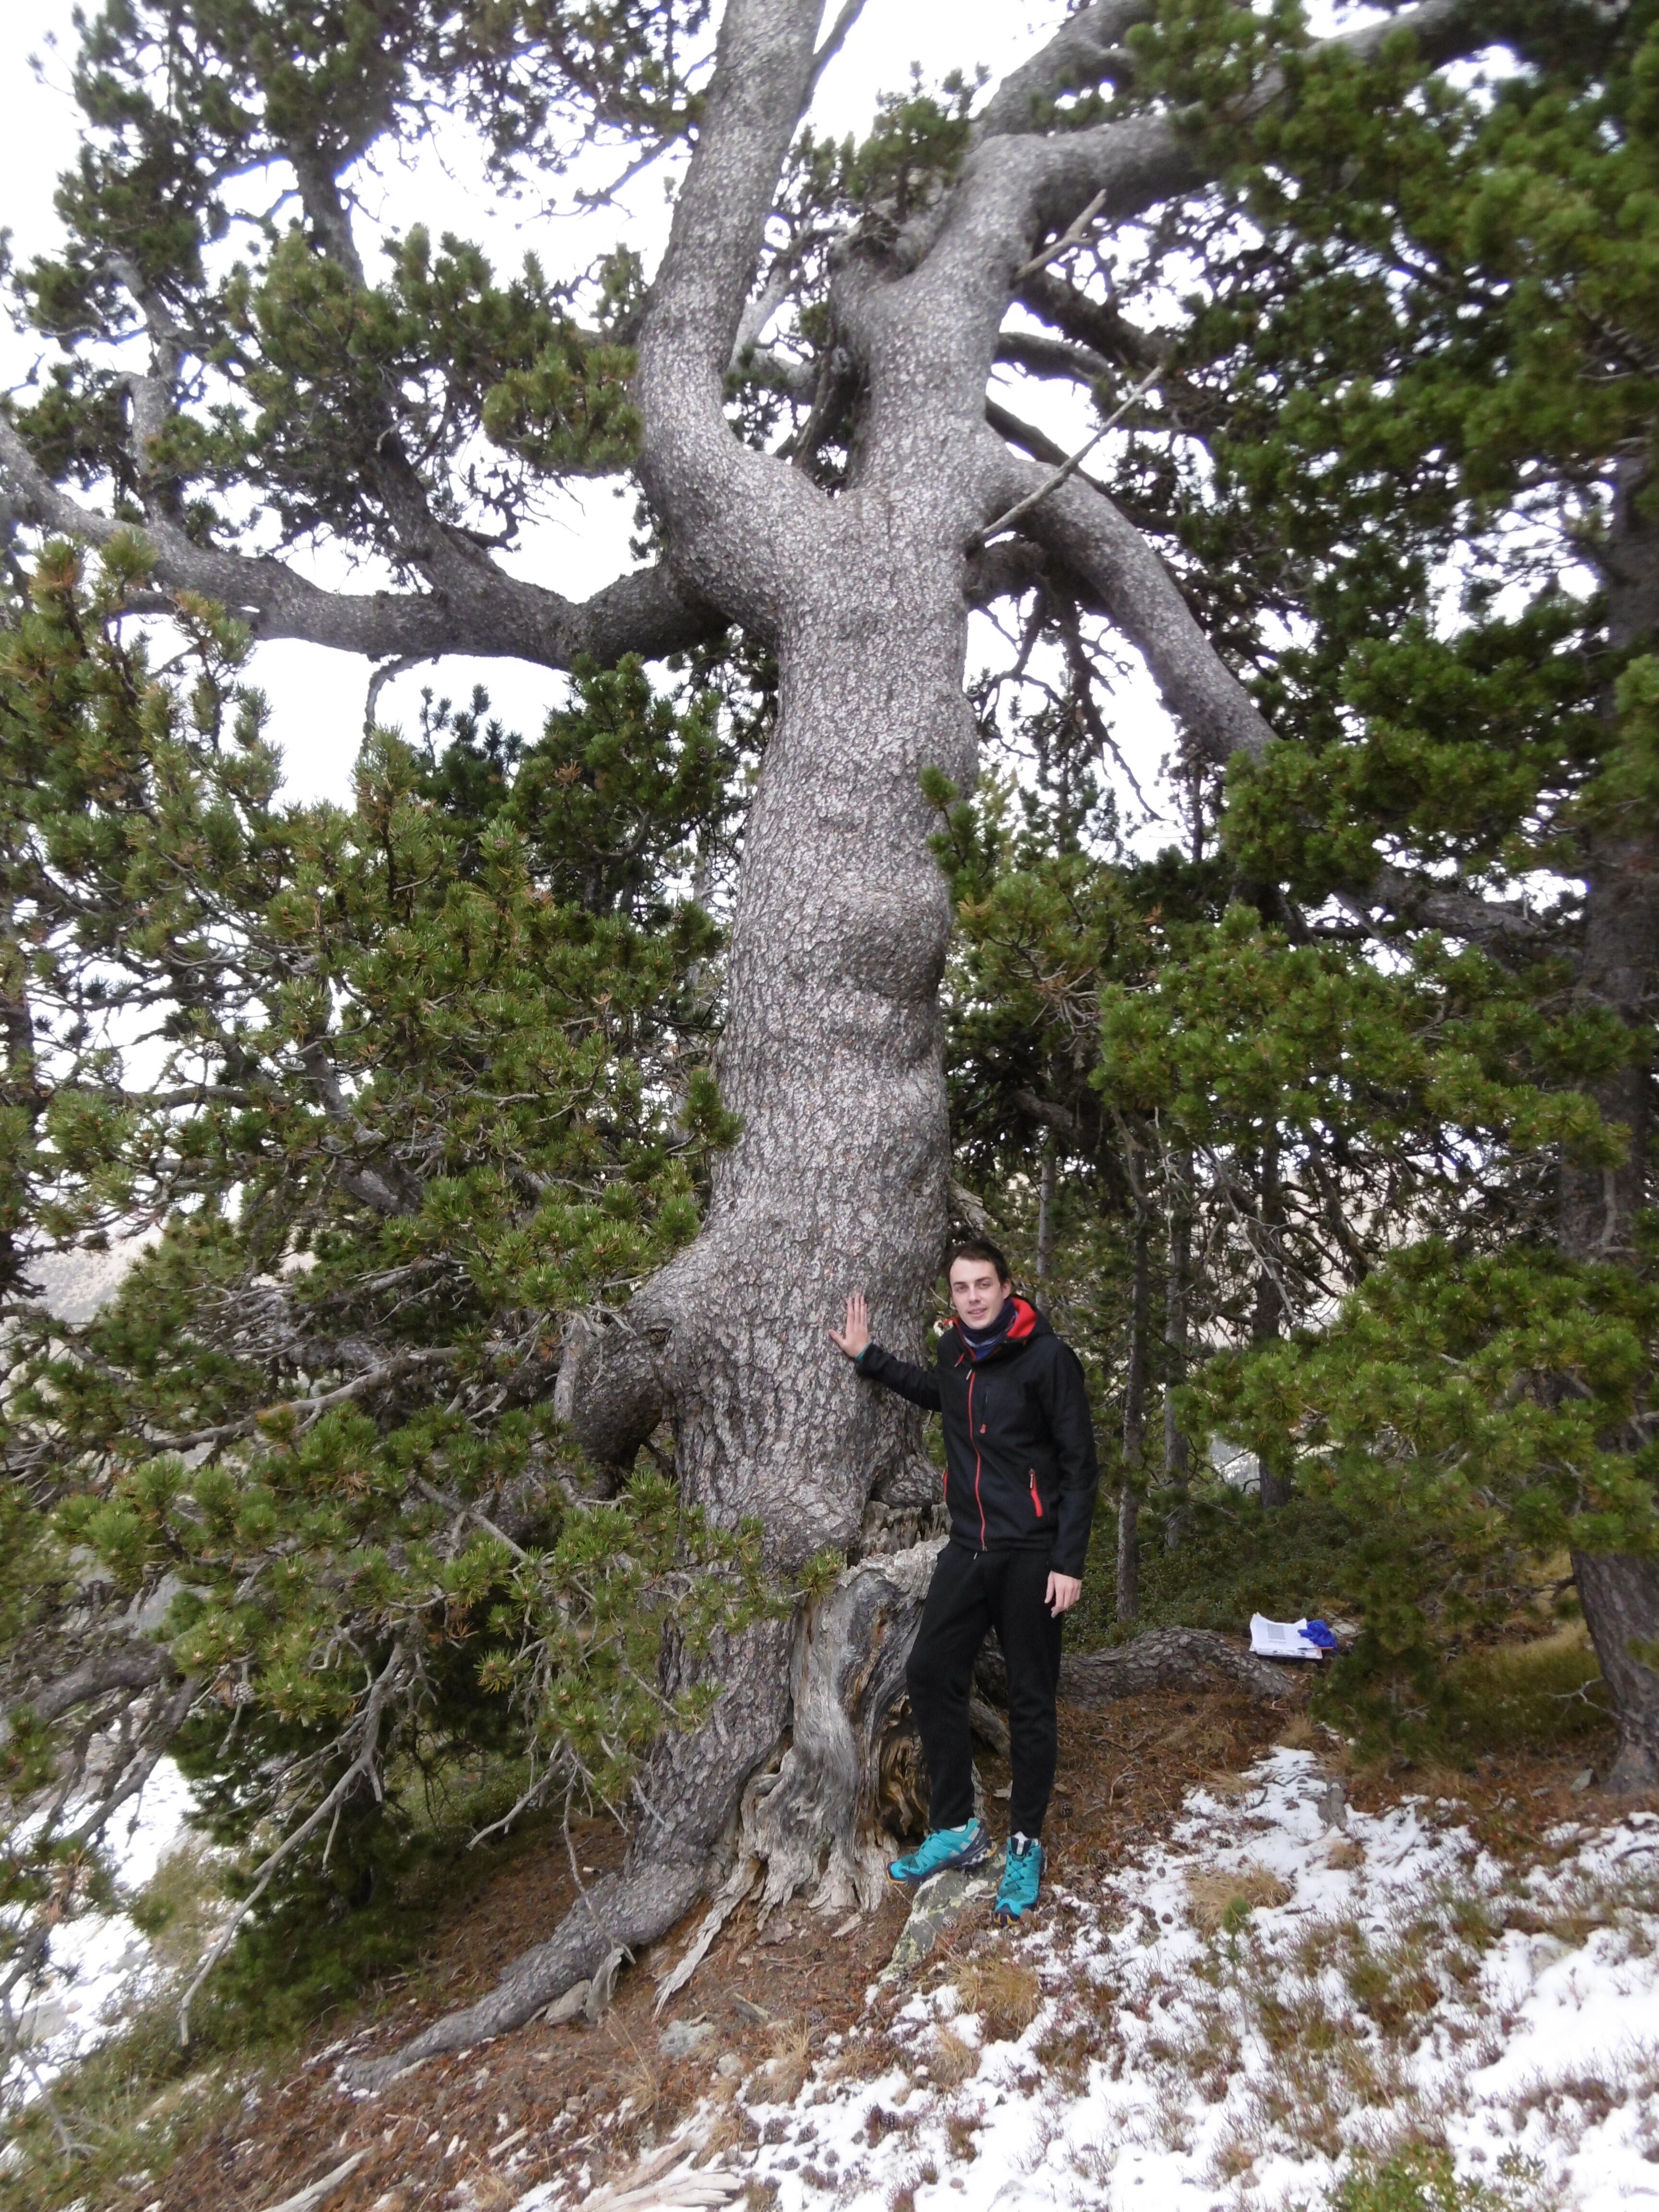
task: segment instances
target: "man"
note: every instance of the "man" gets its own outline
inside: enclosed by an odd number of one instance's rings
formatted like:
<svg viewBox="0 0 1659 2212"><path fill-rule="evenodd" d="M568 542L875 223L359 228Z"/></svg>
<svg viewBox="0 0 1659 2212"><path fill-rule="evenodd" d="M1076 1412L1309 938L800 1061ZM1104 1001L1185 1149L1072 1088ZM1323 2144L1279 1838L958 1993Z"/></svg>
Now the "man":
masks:
<svg viewBox="0 0 1659 2212"><path fill-rule="evenodd" d="M907 1685L930 1774L930 1831L919 1848L890 1867L896 1881L919 1881L947 1867L975 1867L991 1855L991 1838L975 1812L969 1711L975 1659L988 1630L994 1626L1007 1670L1012 1772L1009 1850L994 1911L999 1921L1019 1920L1036 1902L1044 1862L1040 1838L1057 1760L1056 1693L1064 1614L1079 1600L1099 1476L1083 1373L1075 1356L1030 1304L1014 1296L1006 1257L993 1243L977 1240L956 1244L946 1261L955 1320L941 1332L932 1370L896 1358L872 1340L865 1295L848 1297L843 1329L829 1334L860 1376L943 1416L950 1538L938 1561L907 1671Z"/></svg>

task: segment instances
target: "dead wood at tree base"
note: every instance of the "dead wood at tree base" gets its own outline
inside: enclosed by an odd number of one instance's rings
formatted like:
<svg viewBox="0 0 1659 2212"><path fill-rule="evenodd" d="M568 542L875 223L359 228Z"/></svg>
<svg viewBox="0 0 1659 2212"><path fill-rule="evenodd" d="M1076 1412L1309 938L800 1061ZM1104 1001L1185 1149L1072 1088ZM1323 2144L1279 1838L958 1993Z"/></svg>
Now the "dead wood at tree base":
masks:
<svg viewBox="0 0 1659 2212"><path fill-rule="evenodd" d="M1298 1679L1255 1656L1217 1632L1175 1627L1150 1631L1121 1645L1087 1654L1065 1654L1060 1665L1060 1697L1085 1705L1112 1702L1159 1689L1208 1687L1218 1674L1234 1682L1256 1698L1278 1703L1294 1696ZM988 1696L1006 1702L1006 1671L1000 1652L988 1644L978 1662L975 1679Z"/></svg>

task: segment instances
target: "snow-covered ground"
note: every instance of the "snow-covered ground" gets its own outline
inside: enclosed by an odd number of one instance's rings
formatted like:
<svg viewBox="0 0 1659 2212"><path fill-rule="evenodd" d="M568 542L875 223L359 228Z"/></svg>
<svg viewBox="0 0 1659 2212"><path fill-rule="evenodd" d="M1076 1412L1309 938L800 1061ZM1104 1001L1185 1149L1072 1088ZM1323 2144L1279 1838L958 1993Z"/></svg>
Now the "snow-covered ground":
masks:
<svg viewBox="0 0 1659 2212"><path fill-rule="evenodd" d="M1042 1988L1035 2018L1012 2039L992 2040L952 1980L909 1996L887 2028L831 2050L791 2102L767 2104L763 2075L744 2085L760 2146L726 2153L725 2166L777 2185L776 2211L957 2212L1043 2204L1131 2212L1218 2212L1231 2205L1283 2210L1322 2204L1356 2154L1382 2154L1407 2139L1443 2142L1464 2179L1485 2183L1496 2201L1603 2211L1659 2205L1659 1815L1553 1831L1532 1865L1505 1865L1483 1849L1448 1805L1412 1800L1376 1817L1347 1809L1311 1753L1279 1748L1230 1790L1193 1793L1170 1844L1089 1890L1055 1882L1048 1913L1030 1934L984 1947L1035 1970ZM556 2202L556 2185L522 2197L518 2212Z"/></svg>
<svg viewBox="0 0 1659 2212"><path fill-rule="evenodd" d="M146 1992L156 1972L153 1948L125 1910L82 1912L59 1922L51 1936L49 1971L25 2015L27 2045L0 2079L0 2106L28 2097L101 2039ZM191 1798L189 1786L172 1760L160 1760L134 1805L119 1809L106 1833L105 1846L123 1899L130 1901L153 1879L161 1863L185 1841Z"/></svg>

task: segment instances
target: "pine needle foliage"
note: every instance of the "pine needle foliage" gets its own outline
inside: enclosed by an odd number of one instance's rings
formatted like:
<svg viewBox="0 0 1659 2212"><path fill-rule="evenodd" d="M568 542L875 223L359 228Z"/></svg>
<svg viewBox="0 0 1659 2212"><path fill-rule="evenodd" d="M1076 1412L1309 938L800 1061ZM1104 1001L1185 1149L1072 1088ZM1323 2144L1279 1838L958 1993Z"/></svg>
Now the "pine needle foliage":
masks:
<svg viewBox="0 0 1659 2212"><path fill-rule="evenodd" d="M423 745L377 731L363 744L349 807L287 803L261 701L240 679L247 639L213 608L181 601L167 665L125 615L147 573L137 548L118 544L90 577L68 548L49 548L0 643L8 1042L3 1261L4 1660L17 1710L4 1759L14 1806L45 1790L45 1814L6 1858L7 1952L9 1988L39 1963L41 1920L96 1893L101 1823L169 1745L195 1778L210 1832L281 1880L344 1883L412 1819L398 1792L479 1757L517 1778L507 1805L623 1808L638 1755L663 1729L696 1724L714 1692L672 1690L662 1662L788 1601L763 1580L757 1531L708 1526L649 1460L624 1483L580 1464L550 1409L562 1315L614 1304L695 1232L708 1157L732 1133L706 1066L718 927L683 887L693 852L722 835L742 773L710 698L657 699L635 665L581 677L540 739L524 746L473 714L432 713ZM88 1321L56 1318L30 1274L44 1255L144 1238L115 1296ZM49 1693L82 1656L109 1678L59 1719ZM111 1756L94 1774L86 1753L101 1726Z"/></svg>

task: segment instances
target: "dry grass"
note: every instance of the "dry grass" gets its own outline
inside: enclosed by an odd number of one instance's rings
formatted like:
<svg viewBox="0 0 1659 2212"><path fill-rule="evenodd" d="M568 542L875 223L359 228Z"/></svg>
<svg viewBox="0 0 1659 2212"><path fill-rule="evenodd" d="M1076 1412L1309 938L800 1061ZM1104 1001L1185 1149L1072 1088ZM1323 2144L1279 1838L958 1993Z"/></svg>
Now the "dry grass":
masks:
<svg viewBox="0 0 1659 2212"><path fill-rule="evenodd" d="M1023 2033L1035 2017L1042 2000L1042 1984L1036 1972L998 1948L964 1960L952 1975L963 2009L981 2017L988 2041L1010 2041Z"/></svg>
<svg viewBox="0 0 1659 2212"><path fill-rule="evenodd" d="M1304 1711L1292 1715L1276 1740L1278 1747L1298 1749L1312 1748L1320 1741L1320 1735L1316 1725Z"/></svg>
<svg viewBox="0 0 1659 2212"><path fill-rule="evenodd" d="M1212 1935L1223 1929L1234 1931L1258 1908L1281 1905L1289 1900L1291 1892L1279 1878L1263 1868L1247 1865L1233 1871L1197 1874L1188 1876L1188 1910L1193 1923L1202 1934Z"/></svg>
<svg viewBox="0 0 1659 2212"><path fill-rule="evenodd" d="M942 2088L954 2088L972 2076L978 2069L981 2054L948 2028L942 2028L934 2035L928 2051L928 2065L933 2080Z"/></svg>
<svg viewBox="0 0 1659 2212"><path fill-rule="evenodd" d="M1221 1797L1239 1797L1249 1795L1258 1785L1246 1774L1227 1770L1217 1770L1207 1773L1203 1778L1203 1788L1212 1796Z"/></svg>
<svg viewBox="0 0 1659 2212"><path fill-rule="evenodd" d="M809 2029L803 2022L777 2022L771 2030L772 2056L762 2070L769 2101L785 2104L794 2102L811 2071L812 2057Z"/></svg>
<svg viewBox="0 0 1659 2212"><path fill-rule="evenodd" d="M506 2174L483 2170L476 2172L468 2179L475 2212L503 2212L522 2192L520 2185Z"/></svg>

